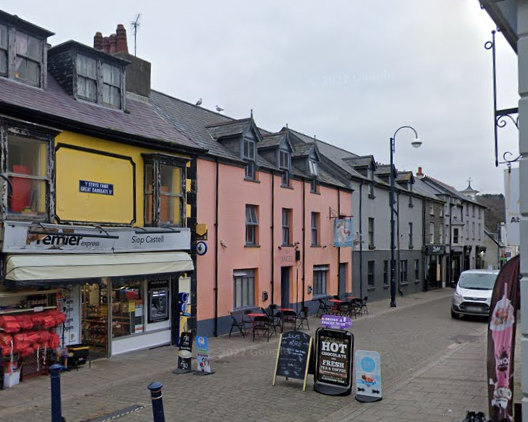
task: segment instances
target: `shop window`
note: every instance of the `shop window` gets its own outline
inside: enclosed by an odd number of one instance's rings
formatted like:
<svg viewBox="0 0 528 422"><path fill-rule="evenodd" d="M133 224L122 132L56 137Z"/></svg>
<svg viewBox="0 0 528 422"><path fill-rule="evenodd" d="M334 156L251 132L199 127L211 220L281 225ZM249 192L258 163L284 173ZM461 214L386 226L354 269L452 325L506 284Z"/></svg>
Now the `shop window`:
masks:
<svg viewBox="0 0 528 422"><path fill-rule="evenodd" d="M255 306L255 270L253 269L234 271L234 309L242 308L246 308Z"/></svg>
<svg viewBox="0 0 528 422"><path fill-rule="evenodd" d="M144 301L143 282L137 282L129 283L119 287L114 287L112 291L112 337L114 338L144 333Z"/></svg>
<svg viewBox="0 0 528 422"><path fill-rule="evenodd" d="M328 266L314 266L313 275L313 293L315 296L320 295L327 295L327 286Z"/></svg>
<svg viewBox="0 0 528 422"><path fill-rule="evenodd" d="M185 166L186 160L180 159L173 157L157 155L145 155L145 225L152 226L171 226L182 227L185 225L186 217L185 209L186 205L185 194L185 187L186 175Z"/></svg>

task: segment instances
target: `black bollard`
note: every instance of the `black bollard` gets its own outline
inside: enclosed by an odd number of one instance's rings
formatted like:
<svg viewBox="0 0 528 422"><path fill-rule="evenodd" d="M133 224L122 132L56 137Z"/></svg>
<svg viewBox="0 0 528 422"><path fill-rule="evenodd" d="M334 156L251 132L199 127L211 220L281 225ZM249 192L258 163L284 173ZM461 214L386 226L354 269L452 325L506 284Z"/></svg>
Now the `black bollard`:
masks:
<svg viewBox="0 0 528 422"><path fill-rule="evenodd" d="M152 406L154 422L165 422L164 410L162 397L163 397L161 389L162 389L163 385L161 382L156 381L151 383L148 387L151 393Z"/></svg>
<svg viewBox="0 0 528 422"><path fill-rule="evenodd" d="M50 370L51 390L51 422L62 422L63 420L62 416L61 401L60 373L62 366L57 364L53 364L49 369Z"/></svg>

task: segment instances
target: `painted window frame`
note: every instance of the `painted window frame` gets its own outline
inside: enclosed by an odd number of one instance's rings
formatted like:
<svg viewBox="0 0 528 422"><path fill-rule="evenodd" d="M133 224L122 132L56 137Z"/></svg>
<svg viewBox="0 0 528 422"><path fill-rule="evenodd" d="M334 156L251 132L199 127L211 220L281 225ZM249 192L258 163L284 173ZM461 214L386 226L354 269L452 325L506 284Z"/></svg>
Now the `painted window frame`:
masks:
<svg viewBox="0 0 528 422"><path fill-rule="evenodd" d="M233 309L244 309L254 307L256 303L256 276L257 272L256 269L246 269L242 270L237 270L233 271Z"/></svg>
<svg viewBox="0 0 528 422"><path fill-rule="evenodd" d="M0 47L0 52L5 59L5 63L6 67L4 71L0 72L0 76L20 82L26 85L41 88L45 86L45 82L46 64L45 60L46 40L44 37L36 35L30 31L22 30L7 22L3 22L0 26L4 27L5 42ZM31 63L36 65L37 71L37 81L32 81L25 78L21 77L17 69L17 65L22 63ZM17 40L24 36L27 37L27 47L32 39L34 45L38 45L38 50L36 56L26 52L19 51Z"/></svg>
<svg viewBox="0 0 528 422"><path fill-rule="evenodd" d="M245 178L249 180L256 180L256 153L257 149L256 142L251 139L243 138L242 141L242 149L241 153L242 155L242 159L246 162L245 173Z"/></svg>
<svg viewBox="0 0 528 422"><path fill-rule="evenodd" d="M413 241L413 223L411 222L408 223L409 229L409 249L413 249L414 248Z"/></svg>
<svg viewBox="0 0 528 422"><path fill-rule="evenodd" d="M311 246L320 246L320 213L316 212L311 212Z"/></svg>
<svg viewBox="0 0 528 422"><path fill-rule="evenodd" d="M74 96L80 100L101 105L113 109L124 110L125 100L125 79L123 67L119 65L85 53L77 52L74 57ZM89 80L96 83L96 91L94 99L79 94L79 84L84 80ZM95 61L95 79L91 76L80 73L80 60L83 58ZM119 90L119 95L115 98L119 98L119 105L105 100L107 90L113 88ZM106 78L108 67L111 75L113 69L118 76L119 85L116 85L116 81L111 81Z"/></svg>
<svg viewBox="0 0 528 422"><path fill-rule="evenodd" d="M453 230L453 245L458 245L460 240L460 232L458 227L454 227Z"/></svg>
<svg viewBox="0 0 528 422"><path fill-rule="evenodd" d="M258 212L258 206L246 204L245 223L245 246L257 246L259 241L258 234L259 229Z"/></svg>
<svg viewBox="0 0 528 422"><path fill-rule="evenodd" d="M435 224L432 222L430 222L429 227L429 242L430 244L434 244L435 236Z"/></svg>
<svg viewBox="0 0 528 422"><path fill-rule="evenodd" d="M317 177L319 174L318 164L316 160L312 159L308 159L308 164L309 174L315 177Z"/></svg>
<svg viewBox="0 0 528 422"><path fill-rule="evenodd" d="M319 193L318 187L319 189L319 184L317 179L318 178L314 177L310 180L310 193L314 193L315 194Z"/></svg>
<svg viewBox="0 0 528 422"><path fill-rule="evenodd" d="M145 226L152 227L166 226L175 227L186 227L186 212L187 204L186 197L187 165L190 160L185 158L170 156L163 154L142 154L144 163L144 222ZM181 170L180 183L180 193L176 194L173 193L167 194L161 192L161 170L162 166L176 168ZM180 222L177 224L170 224L161 221L161 200L162 196L176 197L180 199ZM151 207L151 212L152 220L149 222L148 196L152 194ZM152 167L152 184L148 186L148 175L147 168ZM150 192L149 187L153 189Z"/></svg>
<svg viewBox="0 0 528 422"><path fill-rule="evenodd" d="M390 269L389 260L384 260L383 263L383 285L384 287L388 287L389 285L389 277Z"/></svg>
<svg viewBox="0 0 528 422"><path fill-rule="evenodd" d="M328 266L324 265L313 265L313 296L322 296L327 294L328 270L329 270Z"/></svg>
<svg viewBox="0 0 528 422"><path fill-rule="evenodd" d="M291 232L292 214L292 210L287 208L282 208L282 246L291 246L292 244L291 239L292 241Z"/></svg>
<svg viewBox="0 0 528 422"><path fill-rule="evenodd" d="M374 260L371 260L367 261L367 287L371 289L376 287L375 284L375 262Z"/></svg>
<svg viewBox="0 0 528 422"><path fill-rule="evenodd" d="M406 260L400 260L400 277L401 283L408 283L408 260L404 259Z"/></svg>
<svg viewBox="0 0 528 422"><path fill-rule="evenodd" d="M368 245L369 249L374 249L375 247L375 220L373 217L369 217L368 220Z"/></svg>
<svg viewBox="0 0 528 422"><path fill-rule="evenodd" d="M283 149L279 149L278 154L278 159L279 167L282 171L281 178L281 187L290 187L291 174L291 153L288 151Z"/></svg>
<svg viewBox="0 0 528 422"><path fill-rule="evenodd" d="M414 263L415 282L419 282L420 280L420 260L415 258Z"/></svg>
<svg viewBox="0 0 528 422"><path fill-rule="evenodd" d="M1 199L0 204L0 215L3 221L8 220L14 220L46 222L53 222L55 217L55 138L60 132L52 129L41 127L3 118L0 118L0 171L3 176L0 182L2 187L0 195ZM40 176L21 174L9 171L9 140L10 136L42 142L46 145L46 170L44 176ZM26 213L16 214L9 211L9 202L13 194L12 189L12 182L7 183L7 179L15 177L41 181L45 183L45 210L44 215L34 215Z"/></svg>

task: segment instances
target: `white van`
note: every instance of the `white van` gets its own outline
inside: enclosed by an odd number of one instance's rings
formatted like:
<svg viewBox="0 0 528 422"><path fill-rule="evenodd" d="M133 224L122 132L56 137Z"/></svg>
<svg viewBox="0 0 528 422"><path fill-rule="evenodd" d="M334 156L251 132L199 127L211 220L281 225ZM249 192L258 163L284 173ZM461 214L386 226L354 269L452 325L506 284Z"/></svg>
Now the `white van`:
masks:
<svg viewBox="0 0 528 422"><path fill-rule="evenodd" d="M499 271L497 270L469 270L461 273L453 296L451 312L451 317L456 319L463 315L489 316L491 299L494 287Z"/></svg>

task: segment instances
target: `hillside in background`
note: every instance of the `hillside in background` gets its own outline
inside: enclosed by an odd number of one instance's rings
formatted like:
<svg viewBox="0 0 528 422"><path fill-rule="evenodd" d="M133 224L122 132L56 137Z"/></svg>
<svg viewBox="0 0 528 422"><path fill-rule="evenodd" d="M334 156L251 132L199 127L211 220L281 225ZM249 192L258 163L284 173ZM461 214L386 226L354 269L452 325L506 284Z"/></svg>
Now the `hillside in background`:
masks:
<svg viewBox="0 0 528 422"><path fill-rule="evenodd" d="M495 233L500 223L505 222L505 199L504 195L500 194L483 194L477 196L477 201L481 204L487 207L485 214L485 224L487 229L491 232Z"/></svg>

